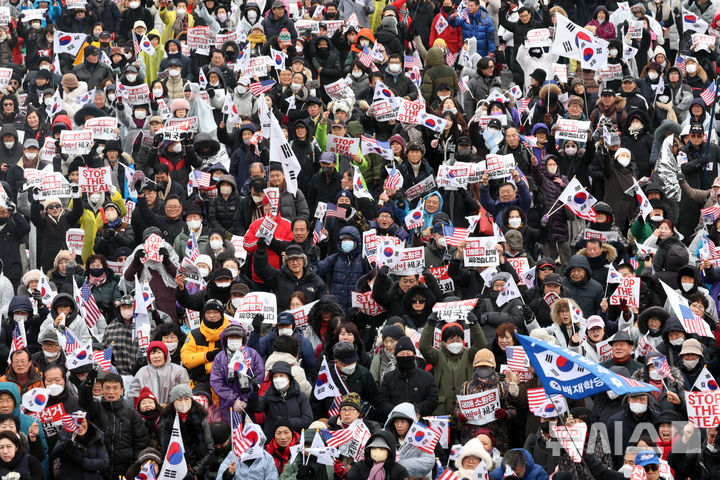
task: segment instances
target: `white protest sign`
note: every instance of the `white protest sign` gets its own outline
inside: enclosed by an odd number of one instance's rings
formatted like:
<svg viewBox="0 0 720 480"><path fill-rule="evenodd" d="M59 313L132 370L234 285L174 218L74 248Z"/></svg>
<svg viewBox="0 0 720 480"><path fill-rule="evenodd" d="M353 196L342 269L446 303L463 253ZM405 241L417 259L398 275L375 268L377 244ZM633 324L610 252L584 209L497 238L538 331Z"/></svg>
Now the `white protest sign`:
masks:
<svg viewBox="0 0 720 480"><path fill-rule="evenodd" d="M203 281L202 275L200 273L198 268L188 257L184 257L180 265L177 270L178 274L184 275L186 281L192 283L199 285L202 285Z"/></svg>
<svg viewBox="0 0 720 480"><path fill-rule="evenodd" d="M93 138L96 140L114 140L118 139L118 135L117 131L118 127L118 122L116 117L98 117L87 120L84 127L85 128L93 132Z"/></svg>
<svg viewBox="0 0 720 480"><path fill-rule="evenodd" d="M596 350L599 356L599 362L603 362L608 360L612 358L612 348L610 344L609 343L609 339L596 344Z"/></svg>
<svg viewBox="0 0 720 480"><path fill-rule="evenodd" d="M526 38L525 43L528 48L543 47L549 47L552 43L551 39L551 35L549 29L545 28L541 28L539 29L535 29L528 31Z"/></svg>
<svg viewBox="0 0 720 480"><path fill-rule="evenodd" d="M629 307L639 307L640 285L640 277L625 277L622 282L611 296L609 304L614 305L619 305L621 297L622 298L626 299Z"/></svg>
<svg viewBox="0 0 720 480"><path fill-rule="evenodd" d="M477 303L478 299L473 299L445 302L438 302L433 306L432 311L438 318L447 322L467 321L468 313L474 309Z"/></svg>
<svg viewBox="0 0 720 480"><path fill-rule="evenodd" d="M210 26L203 26L191 27L187 26L187 46L191 49L195 49L198 54L205 55L209 55L210 51Z"/></svg>
<svg viewBox="0 0 720 480"><path fill-rule="evenodd" d="M26 9L22 10L23 15L22 22L27 24L33 20L44 20L44 15L47 9L45 8L40 8L38 9ZM0 24L5 24L4 19L4 14L0 19ZM3 8L8 8L7 6Z"/></svg>
<svg viewBox="0 0 720 480"><path fill-rule="evenodd" d="M11 17L10 10L8 6L3 6L5 7L0 7L0 25L6 25L10 23L11 21ZM28 9L24 10L24 11L27 16L27 10Z"/></svg>
<svg viewBox="0 0 720 480"><path fill-rule="evenodd" d="M277 320L277 309L276 298L274 294L265 292L252 292L243 297L237 309L234 319L247 328L252 322L255 315L259 314L263 314L263 323L268 324L275 325Z"/></svg>
<svg viewBox="0 0 720 480"><path fill-rule="evenodd" d="M268 244L272 241L274 233L278 225L272 218L265 216L261 224L256 233L256 238L264 238Z"/></svg>
<svg viewBox="0 0 720 480"><path fill-rule="evenodd" d="M457 402L463 415L466 417L468 424L475 425L483 425L491 422L495 420L495 412L500 409L500 398L498 388L480 392L475 394L463 395L457 395Z"/></svg>
<svg viewBox="0 0 720 480"><path fill-rule="evenodd" d="M692 34L692 44L695 48L695 50L704 49L708 50L710 46L715 44L715 37L708 35L697 33Z"/></svg>
<svg viewBox="0 0 720 480"><path fill-rule="evenodd" d="M273 217L278 215L279 210L280 192L278 187L268 187L263 190L264 194L268 197L272 210Z"/></svg>
<svg viewBox="0 0 720 480"><path fill-rule="evenodd" d="M124 90L122 95L124 100L131 105L137 105L146 104L150 102L149 91L149 87L145 82L137 86L124 86Z"/></svg>
<svg viewBox="0 0 720 480"><path fill-rule="evenodd" d="M248 76L255 77L264 77L268 75L268 68L265 56L260 57L250 58L247 63L247 67L244 73Z"/></svg>
<svg viewBox="0 0 720 480"><path fill-rule="evenodd" d="M644 22L640 20L630 20L628 27L628 33L631 39L640 39L642 38Z"/></svg>
<svg viewBox="0 0 720 480"><path fill-rule="evenodd" d="M557 124L557 129L555 135L557 139L569 140L585 142L587 139L587 133L590 128L590 121L584 121L565 119L558 119Z"/></svg>
<svg viewBox="0 0 720 480"><path fill-rule="evenodd" d="M81 192L90 193L100 193L108 191L112 183L110 166L106 166L99 168L95 168L79 167L78 172L78 180Z"/></svg>
<svg viewBox="0 0 720 480"><path fill-rule="evenodd" d="M579 422L569 427L565 426L553 425L551 426L554 437L559 441L565 450L571 457L574 463L581 463L583 450L587 431L587 424L583 422Z"/></svg>
<svg viewBox="0 0 720 480"><path fill-rule="evenodd" d="M434 176L428 176L428 177L409 188L405 191L405 195L408 200L412 200L425 194L435 189L437 185Z"/></svg>
<svg viewBox="0 0 720 480"><path fill-rule="evenodd" d="M484 131L491 120L496 119L504 126L507 125L507 115L482 115L476 118L479 126L480 130Z"/></svg>
<svg viewBox="0 0 720 480"><path fill-rule="evenodd" d="M498 178L505 178L511 175L515 168L515 157L511 154L503 155L489 154L486 156L485 167L485 173L488 173L489 177L493 179Z"/></svg>
<svg viewBox="0 0 720 480"><path fill-rule="evenodd" d="M439 287L443 294L449 294L455 291L455 287L454 282L448 273L449 265L443 265L445 266L431 267L429 269L433 276L437 281ZM424 282L424 278L422 276L420 280Z"/></svg>
<svg viewBox="0 0 720 480"><path fill-rule="evenodd" d="M324 86L324 88L329 97L334 100L337 100L352 96L354 95L353 91L348 80L342 77L340 80Z"/></svg>
<svg viewBox="0 0 720 480"><path fill-rule="evenodd" d="M67 154L83 155L89 153L93 143L93 132L90 130L62 130L60 136L60 141L62 145L62 153Z"/></svg>
<svg viewBox="0 0 720 480"><path fill-rule="evenodd" d="M598 72L600 76L603 81L608 81L621 80L623 76L623 64L622 63L618 64L606 64L600 68Z"/></svg>
<svg viewBox="0 0 720 480"><path fill-rule="evenodd" d="M554 63L552 67L553 67L553 76L557 78L559 82L563 83L567 83L568 79L567 72L567 66L564 64L560 64Z"/></svg>
<svg viewBox="0 0 720 480"><path fill-rule="evenodd" d="M510 257L506 259L513 267L517 273L519 280L518 285L526 285L526 284L523 278L523 273L527 272L530 268L528 258L526 257Z"/></svg>
<svg viewBox="0 0 720 480"><path fill-rule="evenodd" d="M498 251L494 248L498 240L494 237L472 237L466 239L464 251L464 266L470 267L494 266L499 264L499 258Z"/></svg>
<svg viewBox="0 0 720 480"><path fill-rule="evenodd" d="M396 118L398 107L398 103L388 98L383 98L377 100L373 102L372 107L372 115L378 122L382 122L392 120Z"/></svg>
<svg viewBox="0 0 720 480"><path fill-rule="evenodd" d="M358 152L360 145L360 139L358 138L336 136L328 133L327 138L327 151L343 155L350 155Z"/></svg>
<svg viewBox="0 0 720 480"><path fill-rule="evenodd" d="M85 235L84 229L80 228L71 228L67 230L65 238L68 250L77 254L82 254L83 247Z"/></svg>
<svg viewBox="0 0 720 480"><path fill-rule="evenodd" d="M43 146L39 153L41 161L46 162L52 163L53 159L57 152L57 150L54 138L49 136L45 138Z"/></svg>
<svg viewBox="0 0 720 480"><path fill-rule="evenodd" d="M141 262L145 263L148 261L155 261L162 262L162 257L160 253L159 254L159 249L163 246L164 240L158 235L153 233L146 239L143 245L144 256L141 258Z"/></svg>
<svg viewBox="0 0 720 480"><path fill-rule="evenodd" d="M372 290L364 293L355 292L351 292L352 302L352 307L357 308L364 313L371 316L376 316L385 311L385 309L376 302L372 296Z"/></svg>
<svg viewBox="0 0 720 480"><path fill-rule="evenodd" d="M304 329L308 322L308 316L309 312L318 301L318 300L307 304L292 310L288 310L288 313L292 314L294 318L296 327Z"/></svg>
<svg viewBox="0 0 720 480"><path fill-rule="evenodd" d="M425 266L424 247L414 247L412 248L408 248L402 249L398 260L391 268L391 272L402 275L412 275L421 273Z"/></svg>
<svg viewBox="0 0 720 480"><path fill-rule="evenodd" d="M9 68L0 68L0 88L4 88L7 87L10 81L12 76L13 70Z"/></svg>
<svg viewBox="0 0 720 480"><path fill-rule="evenodd" d="M417 123L417 114L425 110L425 104L417 102L413 102L409 100L405 99L399 99L400 103L397 113L397 121L405 123L410 123L414 124Z"/></svg>
<svg viewBox="0 0 720 480"><path fill-rule="evenodd" d="M695 392L685 391L685 402L687 410L688 420L700 428L710 428L720 425L720 390L712 391L699 391Z"/></svg>
<svg viewBox="0 0 720 480"><path fill-rule="evenodd" d="M618 233L614 231L600 231L587 228L584 231L584 239L597 239L604 243L614 242L618 240Z"/></svg>
<svg viewBox="0 0 720 480"><path fill-rule="evenodd" d="M59 172L48 172L41 178L37 186L40 191L40 196L39 200L41 201L51 197L68 198L72 195L72 186L64 176Z"/></svg>
<svg viewBox="0 0 720 480"><path fill-rule="evenodd" d="M182 130L194 133L198 133L198 118L195 116L182 119L168 119L166 122L166 127L171 128Z"/></svg>
<svg viewBox="0 0 720 480"><path fill-rule="evenodd" d="M319 22L326 27L327 31L327 36L330 37L339 29L343 26L344 22L343 20L334 20L332 21L326 20Z"/></svg>

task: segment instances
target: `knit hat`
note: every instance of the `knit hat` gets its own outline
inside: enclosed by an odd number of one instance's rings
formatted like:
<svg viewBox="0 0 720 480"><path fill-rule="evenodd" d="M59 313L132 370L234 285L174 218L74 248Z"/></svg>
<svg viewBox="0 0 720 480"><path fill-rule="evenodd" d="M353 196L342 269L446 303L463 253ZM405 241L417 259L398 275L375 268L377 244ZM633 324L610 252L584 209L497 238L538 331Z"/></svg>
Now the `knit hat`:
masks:
<svg viewBox="0 0 720 480"><path fill-rule="evenodd" d="M576 104L580 106L582 108L584 105L584 101L581 97L573 95L568 101L568 106Z"/></svg>
<svg viewBox="0 0 720 480"><path fill-rule="evenodd" d="M171 113L174 114L179 109L183 109L187 111L191 110L190 109L190 106L188 101L183 98L177 98L172 101L171 106Z"/></svg>
<svg viewBox="0 0 720 480"><path fill-rule="evenodd" d="M46 209L50 205L58 204L59 203L62 207L62 203L59 197L52 196L54 197L49 197L45 200L42 203L44 209Z"/></svg>
<svg viewBox="0 0 720 480"><path fill-rule="evenodd" d="M72 88L76 88L79 86L79 82L76 75L72 73L66 73L68 74L64 74L61 81L61 85L64 87Z"/></svg>
<svg viewBox="0 0 720 480"><path fill-rule="evenodd" d="M395 347L394 353L396 357L400 352L405 351L411 351L415 356L416 352L413 342L408 336L402 336L398 341Z"/></svg>
<svg viewBox="0 0 720 480"><path fill-rule="evenodd" d="M143 399L148 398L152 399L156 403L156 407L160 405L156 397L149 388L148 386L143 387L138 396L134 401L134 407L137 409L140 403ZM157 343L156 341L152 343Z"/></svg>
<svg viewBox="0 0 720 480"><path fill-rule="evenodd" d="M54 260L53 262L53 266L54 268L58 268L59 262L64 259L70 261L72 260L71 254L70 254L69 250L60 250L56 255Z"/></svg>
<svg viewBox="0 0 720 480"><path fill-rule="evenodd" d="M488 349L485 348L478 351L475 355L473 362L473 367L479 367L484 366L494 368L496 367L496 363L495 358L492 352Z"/></svg>
<svg viewBox="0 0 720 480"><path fill-rule="evenodd" d="M245 338L246 332L244 328L240 323L232 322L224 329L223 334L223 338L226 339L230 337L238 337Z"/></svg>
<svg viewBox="0 0 720 480"><path fill-rule="evenodd" d="M350 392L342 397L339 407L340 409L345 406L349 406L354 408L361 412L362 412L362 402L361 398L359 394L354 392Z"/></svg>
<svg viewBox="0 0 720 480"><path fill-rule="evenodd" d="M212 261L209 255L204 254L200 254L197 258L195 262L196 265L203 264L207 265L209 267L207 268L212 268Z"/></svg>
<svg viewBox="0 0 720 480"><path fill-rule="evenodd" d="M396 325L386 325L381 332L381 336L383 340L388 337L398 340L405 335L403 329Z"/></svg>
<svg viewBox="0 0 720 480"><path fill-rule="evenodd" d="M176 400L187 397L192 398L193 394L191 389L189 385L185 384L180 384L173 387L170 393L170 403L172 403Z"/></svg>
<svg viewBox="0 0 720 480"><path fill-rule="evenodd" d="M385 204L378 210L377 214L378 216L382 213L386 213L390 215L393 219L394 221L395 217L395 213L393 207L389 204Z"/></svg>
<svg viewBox="0 0 720 480"><path fill-rule="evenodd" d="M346 364L351 364L357 362L359 358L353 344L349 342L339 342L333 346L333 355L335 359L340 361Z"/></svg>
<svg viewBox="0 0 720 480"><path fill-rule="evenodd" d="M544 83L547 77L547 73L542 69L538 68L533 71L530 75L530 77L534 79L541 85Z"/></svg>
<svg viewBox="0 0 720 480"><path fill-rule="evenodd" d="M157 348L161 350L163 353L166 360L167 360L169 353L168 354L168 349L164 342L160 341L151 341L147 349L147 353L148 363L150 360L150 354L153 350Z"/></svg>
<svg viewBox="0 0 720 480"><path fill-rule="evenodd" d="M389 138L388 143L392 144L392 142L398 142L402 147L404 151L406 144L406 143L405 139L401 136L399 134L395 134Z"/></svg>

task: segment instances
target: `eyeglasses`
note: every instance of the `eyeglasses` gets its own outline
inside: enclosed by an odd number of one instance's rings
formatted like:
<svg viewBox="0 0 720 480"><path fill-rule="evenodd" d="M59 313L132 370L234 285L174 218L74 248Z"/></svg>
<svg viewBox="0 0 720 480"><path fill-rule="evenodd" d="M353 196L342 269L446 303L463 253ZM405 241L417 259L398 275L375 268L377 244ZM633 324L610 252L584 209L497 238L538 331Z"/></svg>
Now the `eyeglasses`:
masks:
<svg viewBox="0 0 720 480"><path fill-rule="evenodd" d="M417 299L412 299L412 304L425 304L426 302L426 300L421 298L415 298Z"/></svg>
<svg viewBox="0 0 720 480"><path fill-rule="evenodd" d="M644 470L647 472L652 471L658 471L659 469L659 465L655 464L651 464L653 465L648 465L644 466Z"/></svg>
<svg viewBox="0 0 720 480"><path fill-rule="evenodd" d="M46 208L49 210L53 210L61 208L61 205L59 204L52 204L54 205L50 205Z"/></svg>

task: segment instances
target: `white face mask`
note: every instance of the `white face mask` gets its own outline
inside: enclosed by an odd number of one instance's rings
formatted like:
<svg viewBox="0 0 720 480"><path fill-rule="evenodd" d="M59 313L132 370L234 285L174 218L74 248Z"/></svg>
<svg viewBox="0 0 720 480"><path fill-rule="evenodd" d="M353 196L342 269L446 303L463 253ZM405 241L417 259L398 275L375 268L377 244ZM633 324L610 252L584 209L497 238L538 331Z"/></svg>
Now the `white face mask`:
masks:
<svg viewBox="0 0 720 480"><path fill-rule="evenodd" d="M25 156L28 160L34 160L36 157L37 159L37 153L31 152L27 152L26 151Z"/></svg>
<svg viewBox="0 0 720 480"><path fill-rule="evenodd" d="M126 74L126 79L130 82L134 82L137 78L137 74Z"/></svg>
<svg viewBox="0 0 720 480"><path fill-rule="evenodd" d="M166 347L168 348L168 352L171 354L175 352L177 350L178 344L177 342L173 342L169 343L166 343Z"/></svg>
<svg viewBox="0 0 720 480"><path fill-rule="evenodd" d="M691 370L695 368L698 364L699 363L699 359L698 359L690 361L691 360L683 360L683 363L685 367L689 370Z"/></svg>
<svg viewBox="0 0 720 480"><path fill-rule="evenodd" d="M508 219L508 225L512 228L518 228L520 227L522 223L522 219L519 217L513 217Z"/></svg>
<svg viewBox="0 0 720 480"><path fill-rule="evenodd" d="M295 92L299 91L302 87L302 85L298 83L291 83L291 89L294 93Z"/></svg>
<svg viewBox="0 0 720 480"><path fill-rule="evenodd" d="M182 71L175 68L171 69L169 69L169 75L172 77L176 77L180 75L181 72Z"/></svg>
<svg viewBox="0 0 720 480"><path fill-rule="evenodd" d="M224 185L220 187L220 193L223 195L230 195L232 192L232 186L228 185Z"/></svg>
<svg viewBox="0 0 720 480"><path fill-rule="evenodd" d="M681 287L683 291L688 292L694 288L695 284L693 282L687 283L689 282L681 282Z"/></svg>
<svg viewBox="0 0 720 480"><path fill-rule="evenodd" d="M621 467L618 471L618 472L623 474L624 478L628 478L627 479L631 478L632 472L632 466L626 464Z"/></svg>
<svg viewBox="0 0 720 480"><path fill-rule="evenodd" d="M293 329L291 328L278 328L278 335L283 336L292 336L293 332Z"/></svg>
<svg viewBox="0 0 720 480"><path fill-rule="evenodd" d="M8 149L12 149L15 144L15 142L13 141L9 142L4 142L5 147Z"/></svg>
<svg viewBox="0 0 720 480"><path fill-rule="evenodd" d="M250 24L255 24L255 23L257 19L257 12L253 11L248 11L247 14L247 18Z"/></svg>
<svg viewBox="0 0 720 480"><path fill-rule="evenodd" d="M631 402L628 402L629 408L632 413L639 415L645 413L647 410L647 404Z"/></svg>
<svg viewBox="0 0 720 480"><path fill-rule="evenodd" d="M220 22L225 22L227 19L227 15L225 14L219 14L218 13L217 18Z"/></svg>
<svg viewBox="0 0 720 480"><path fill-rule="evenodd" d="M231 299L231 304L234 306L232 307L238 308L240 305L243 299L243 297L236 297Z"/></svg>
<svg viewBox="0 0 720 480"><path fill-rule="evenodd" d="M696 72L697 70L697 65L693 63L686 65L686 72L691 74Z"/></svg>
<svg viewBox="0 0 720 480"><path fill-rule="evenodd" d="M449 352L453 354L456 354L463 350L463 343L461 342L454 342L456 343L447 344L446 347Z"/></svg>
<svg viewBox="0 0 720 480"><path fill-rule="evenodd" d="M106 211L105 217L106 217L107 222L112 222L116 220L118 216L118 215L113 209Z"/></svg>
<svg viewBox="0 0 720 480"><path fill-rule="evenodd" d="M113 93L108 93L107 95L107 99L111 102L112 102L116 99L116 95Z"/></svg>
<svg viewBox="0 0 720 480"><path fill-rule="evenodd" d="M287 389L289 385L289 379L283 376L284 377L277 377L273 378L273 384L276 389L281 391Z"/></svg>
<svg viewBox="0 0 720 480"><path fill-rule="evenodd" d="M436 243L439 247L443 248L447 246L446 239L443 237L441 237L436 239Z"/></svg>
<svg viewBox="0 0 720 480"><path fill-rule="evenodd" d="M136 2L131 2L130 1L129 6L131 9L135 9L139 8L140 4L140 2L134 1Z"/></svg>
<svg viewBox="0 0 720 480"><path fill-rule="evenodd" d="M662 221L664 217L660 215L655 215L650 217L650 220L654 222L658 222Z"/></svg>
<svg viewBox="0 0 720 480"><path fill-rule="evenodd" d="M152 91L154 99L155 98L159 98L163 96L163 90L161 89L156 89Z"/></svg>
<svg viewBox="0 0 720 480"><path fill-rule="evenodd" d="M551 175L555 175L557 172L557 166L547 166L546 168L549 174Z"/></svg>
<svg viewBox="0 0 720 480"><path fill-rule="evenodd" d="M200 229L203 223L199 220L190 220L186 222L186 223L189 229L195 231Z"/></svg>
<svg viewBox="0 0 720 480"><path fill-rule="evenodd" d="M360 71L353 71L352 74L353 77L357 79L361 78L361 77L363 73Z"/></svg>
<svg viewBox="0 0 720 480"><path fill-rule="evenodd" d="M341 372L347 375L352 375L355 371L356 367L356 363L353 363L353 364L345 366L341 368L340 369Z"/></svg>
<svg viewBox="0 0 720 480"><path fill-rule="evenodd" d="M204 267L199 267L198 269L200 274L203 278L208 276L210 270Z"/></svg>
<svg viewBox="0 0 720 480"><path fill-rule="evenodd" d="M655 380L657 380L656 381L661 379L661 377L658 371L654 370L653 370L649 372L649 375L650 379Z"/></svg>
<svg viewBox="0 0 720 480"><path fill-rule="evenodd" d="M220 288L226 288L230 286L231 282L229 281L225 282L216 282L216 285Z"/></svg>
<svg viewBox="0 0 720 480"><path fill-rule="evenodd" d="M175 408L178 413L183 414L187 413L190 409L192 405L192 400L184 401L180 401L176 400L174 403Z"/></svg>
<svg viewBox="0 0 720 480"><path fill-rule="evenodd" d="M65 388L61 385L57 384L50 384L52 385L47 385L46 388L50 391L50 395L53 396L57 396L61 394Z"/></svg>
<svg viewBox="0 0 720 480"><path fill-rule="evenodd" d="M59 357L60 353L60 349L56 352L49 352L43 349L43 351L42 349L44 355L47 360L52 361Z"/></svg>
<svg viewBox="0 0 720 480"><path fill-rule="evenodd" d="M656 80L658 77L658 73L652 71L647 74L648 78L652 81Z"/></svg>
<svg viewBox="0 0 720 480"><path fill-rule="evenodd" d="M670 340L670 344L676 346L681 346L685 340L684 338L677 338L679 339Z"/></svg>
<svg viewBox="0 0 720 480"><path fill-rule="evenodd" d="M15 314L17 315L13 315L13 320L17 322L25 322L28 318L28 316L27 315L23 315Z"/></svg>
<svg viewBox="0 0 720 480"><path fill-rule="evenodd" d="M184 9L178 8L177 10L176 8L177 15L184 15L186 13L186 9Z"/></svg>
<svg viewBox="0 0 720 480"><path fill-rule="evenodd" d="M209 242L211 249L215 250L219 250L221 249L223 245L223 241L222 240L212 239L214 240L210 240Z"/></svg>
<svg viewBox="0 0 720 480"><path fill-rule="evenodd" d="M232 276L232 278L236 278L237 277L239 272L236 269L232 268L228 268Z"/></svg>
<svg viewBox="0 0 720 480"><path fill-rule="evenodd" d="M101 195L96 193L94 193L89 196L89 200L93 203L96 203L100 201L101 197Z"/></svg>
<svg viewBox="0 0 720 480"><path fill-rule="evenodd" d="M182 145L179 143L174 143L176 144L172 145L171 150L172 151L175 153L180 153L182 150Z"/></svg>
<svg viewBox="0 0 720 480"><path fill-rule="evenodd" d="M396 74L401 72L402 68L401 64L389 64L388 66L388 70L391 74L392 73Z"/></svg>
<svg viewBox="0 0 720 480"><path fill-rule="evenodd" d="M243 344L243 343L242 339L229 339L227 342L227 348L231 351L236 351L241 348L242 348Z"/></svg>
<svg viewBox="0 0 720 480"><path fill-rule="evenodd" d="M618 50L613 48L614 49L609 49L609 52L608 52L611 57L616 57L618 54Z"/></svg>
<svg viewBox="0 0 720 480"><path fill-rule="evenodd" d="M623 167L627 167L628 166L630 162L630 158L624 155L620 156L619 156L617 160L619 164Z"/></svg>

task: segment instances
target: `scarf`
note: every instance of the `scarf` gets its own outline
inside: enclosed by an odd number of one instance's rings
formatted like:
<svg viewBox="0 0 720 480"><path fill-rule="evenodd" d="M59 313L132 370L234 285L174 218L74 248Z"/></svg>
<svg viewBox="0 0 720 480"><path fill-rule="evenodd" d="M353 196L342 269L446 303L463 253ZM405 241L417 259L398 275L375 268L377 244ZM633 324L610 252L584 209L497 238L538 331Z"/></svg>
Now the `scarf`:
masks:
<svg viewBox="0 0 720 480"><path fill-rule="evenodd" d="M104 272L101 276L97 277L95 277L91 275L89 275L89 282L92 286L97 287L105 283L106 279L106 275Z"/></svg>
<svg viewBox="0 0 720 480"><path fill-rule="evenodd" d="M384 462L382 463L374 463L368 476L368 480L385 480L386 474L384 468Z"/></svg>
<svg viewBox="0 0 720 480"><path fill-rule="evenodd" d="M176 13L176 17L173 26L173 31L176 36L186 31L188 26L188 15L187 13L180 15Z"/></svg>
<svg viewBox="0 0 720 480"><path fill-rule="evenodd" d="M251 43L251 48L253 49L257 47L258 45L262 45L266 43L266 38L265 34L261 34L251 33L251 34L247 36L247 40Z"/></svg>

